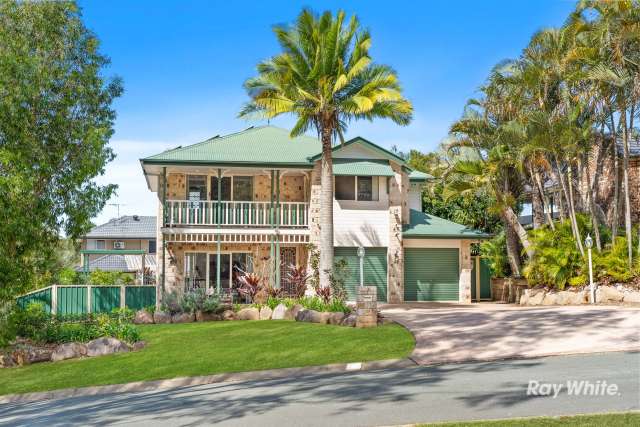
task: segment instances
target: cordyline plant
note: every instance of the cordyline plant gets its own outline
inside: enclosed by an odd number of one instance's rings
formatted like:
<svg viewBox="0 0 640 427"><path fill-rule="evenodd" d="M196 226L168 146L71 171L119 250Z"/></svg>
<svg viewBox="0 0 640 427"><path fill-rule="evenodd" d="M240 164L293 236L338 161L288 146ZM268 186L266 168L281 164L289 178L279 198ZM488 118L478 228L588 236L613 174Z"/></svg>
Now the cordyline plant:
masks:
<svg viewBox="0 0 640 427"><path fill-rule="evenodd" d="M237 290L239 294L247 298L253 302L256 296L263 288L262 282L263 282L261 277L254 273L246 273L238 277L238 283Z"/></svg>
<svg viewBox="0 0 640 427"><path fill-rule="evenodd" d="M305 267L299 266L291 265L287 274L288 279L291 285L290 291L295 298L302 298L305 294L307 286L307 282L311 276Z"/></svg>

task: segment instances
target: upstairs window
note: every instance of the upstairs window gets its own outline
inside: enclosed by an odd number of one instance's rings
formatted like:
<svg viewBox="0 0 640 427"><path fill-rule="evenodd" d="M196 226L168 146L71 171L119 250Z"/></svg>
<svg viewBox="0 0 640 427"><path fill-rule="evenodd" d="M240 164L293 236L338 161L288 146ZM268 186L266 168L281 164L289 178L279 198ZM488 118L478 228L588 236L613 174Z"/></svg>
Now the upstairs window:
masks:
<svg viewBox="0 0 640 427"><path fill-rule="evenodd" d="M206 175L188 175L187 180L187 200L192 201L199 201L206 200L207 191L206 184Z"/></svg>
<svg viewBox="0 0 640 427"><path fill-rule="evenodd" d="M155 254L156 252L156 240L149 240L148 243L148 253L151 254Z"/></svg>
<svg viewBox="0 0 640 427"><path fill-rule="evenodd" d="M107 249L106 248L106 244L105 240L96 240L95 245L96 243L96 249L101 250Z"/></svg>
<svg viewBox="0 0 640 427"><path fill-rule="evenodd" d="M379 178L376 176L335 176L335 196L336 200L379 201Z"/></svg>

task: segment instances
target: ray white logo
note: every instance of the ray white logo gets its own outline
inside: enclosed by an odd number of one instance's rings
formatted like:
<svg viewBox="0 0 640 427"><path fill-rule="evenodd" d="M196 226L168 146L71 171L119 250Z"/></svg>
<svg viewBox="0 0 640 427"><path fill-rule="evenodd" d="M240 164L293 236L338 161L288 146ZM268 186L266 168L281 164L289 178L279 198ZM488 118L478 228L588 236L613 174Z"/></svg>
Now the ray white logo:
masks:
<svg viewBox="0 0 640 427"><path fill-rule="evenodd" d="M563 392L570 396L613 396L620 395L618 385L616 384L610 384L603 380L594 381L582 380L569 380L565 383L547 383L534 380L530 380L528 384L527 391L527 396L550 396L556 399L560 393Z"/></svg>

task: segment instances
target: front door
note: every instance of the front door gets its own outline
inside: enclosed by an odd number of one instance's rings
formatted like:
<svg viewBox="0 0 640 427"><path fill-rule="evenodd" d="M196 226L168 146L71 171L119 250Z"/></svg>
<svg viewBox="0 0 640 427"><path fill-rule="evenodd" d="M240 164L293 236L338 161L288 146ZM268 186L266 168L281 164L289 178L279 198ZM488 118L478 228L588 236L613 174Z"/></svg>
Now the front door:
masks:
<svg viewBox="0 0 640 427"><path fill-rule="evenodd" d="M289 275L290 271L291 273L292 268L296 266L296 247L281 247L280 250L280 274L281 286L284 290L286 294L291 294L293 290L291 288L292 284Z"/></svg>

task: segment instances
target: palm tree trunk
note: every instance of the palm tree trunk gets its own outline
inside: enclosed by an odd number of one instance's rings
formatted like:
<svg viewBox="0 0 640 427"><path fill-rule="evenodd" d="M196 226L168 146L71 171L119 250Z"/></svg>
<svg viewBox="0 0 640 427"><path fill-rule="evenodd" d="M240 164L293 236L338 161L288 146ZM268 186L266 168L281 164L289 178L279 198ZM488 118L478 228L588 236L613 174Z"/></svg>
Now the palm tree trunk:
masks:
<svg viewBox="0 0 640 427"><path fill-rule="evenodd" d="M601 252L602 248L598 219L595 207L595 200L596 196L595 185L599 178L599 170L602 169L598 166L601 158L604 144L604 135L601 133L601 143L597 151L596 157L593 163L595 170L592 178L591 174L589 162L585 160L586 166L585 170L587 186L587 203L591 218L597 250Z"/></svg>
<svg viewBox="0 0 640 427"><path fill-rule="evenodd" d="M502 216L504 220L512 229L517 235L519 239L522 246L526 253L528 258L530 259L534 256L533 250L526 231L520 223L517 216L511 207L506 207L508 208L503 209Z"/></svg>
<svg viewBox="0 0 640 427"><path fill-rule="evenodd" d="M547 221L552 230L555 230L555 225L553 221L553 213L543 187L540 172L536 170L533 175L534 181L536 185L538 191L541 195L542 200L543 204L543 208L545 212L545 216Z"/></svg>
<svg viewBox="0 0 640 427"><path fill-rule="evenodd" d="M612 147L613 153L614 185L614 191L613 210L611 226L612 234L612 244L614 243L618 233L619 215L619 202L620 198L619 179L620 174L619 169L619 164L617 144L617 134L613 117L613 113L611 113L610 117L613 140Z"/></svg>
<svg viewBox="0 0 640 427"><path fill-rule="evenodd" d="M521 262L520 255L519 238L516 232L510 224L505 215L503 215L503 220L505 231L505 237L507 253L507 257L511 271L513 277L521 277Z"/></svg>
<svg viewBox="0 0 640 427"><path fill-rule="evenodd" d="M332 133L330 127L324 127L321 132L322 151L321 168L321 174L320 227L320 257L319 261L320 287L330 286L330 278L333 268L334 249L333 216L333 195L334 191L333 186L332 159Z"/></svg>
<svg viewBox="0 0 640 427"><path fill-rule="evenodd" d="M574 213L568 188L564 178L564 173L560 169L560 165L558 161L557 157L555 157L555 167L551 167L554 172L556 182L560 183L561 189L561 193L563 197L564 201L568 206L568 214L572 231L573 236L575 240L576 245L576 249L579 249L578 242L578 237L576 231L577 226L574 220ZM567 206L563 205L566 212Z"/></svg>
<svg viewBox="0 0 640 427"><path fill-rule="evenodd" d="M632 267L633 259L633 250L630 201L629 176L628 170L629 168L629 153L628 134L626 113L626 107L621 112L620 120L622 121L623 143L623 181L624 195L625 217L625 232L627 241L628 255L628 263L630 269ZM631 114L633 117L633 107L631 110Z"/></svg>
<svg viewBox="0 0 640 427"><path fill-rule="evenodd" d="M569 194L570 214L572 222L574 229L577 246L583 258L585 254L583 249L581 234L577 223L576 214L575 204L574 199L573 182L572 169L571 164L568 164L568 188Z"/></svg>

